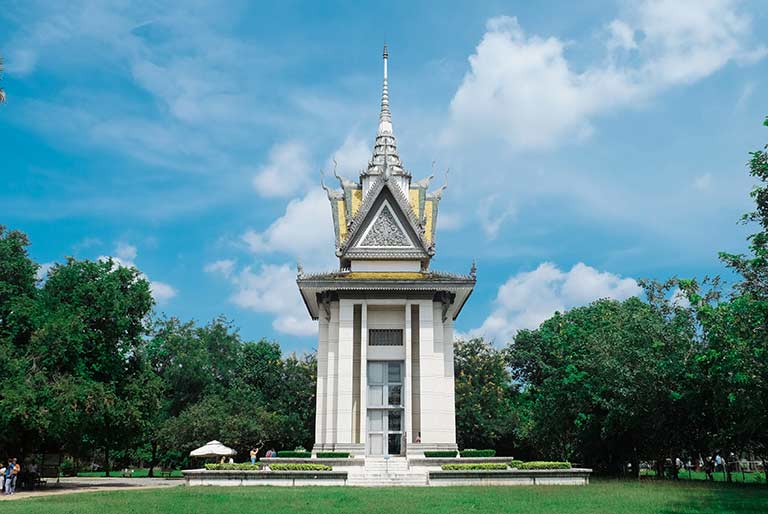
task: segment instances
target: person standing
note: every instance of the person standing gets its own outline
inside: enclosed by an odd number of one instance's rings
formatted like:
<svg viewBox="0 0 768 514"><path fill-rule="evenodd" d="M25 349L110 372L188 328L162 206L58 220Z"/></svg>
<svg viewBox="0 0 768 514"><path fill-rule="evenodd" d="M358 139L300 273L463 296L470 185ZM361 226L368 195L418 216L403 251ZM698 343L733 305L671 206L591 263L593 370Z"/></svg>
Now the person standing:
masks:
<svg viewBox="0 0 768 514"><path fill-rule="evenodd" d="M4 475L5 490L5 494L8 495L14 494L15 490L17 477L20 470L20 466L17 462L16 458L10 459Z"/></svg>
<svg viewBox="0 0 768 514"><path fill-rule="evenodd" d="M250 461L252 465L255 465L258 452L259 451L255 448L251 448L250 453Z"/></svg>

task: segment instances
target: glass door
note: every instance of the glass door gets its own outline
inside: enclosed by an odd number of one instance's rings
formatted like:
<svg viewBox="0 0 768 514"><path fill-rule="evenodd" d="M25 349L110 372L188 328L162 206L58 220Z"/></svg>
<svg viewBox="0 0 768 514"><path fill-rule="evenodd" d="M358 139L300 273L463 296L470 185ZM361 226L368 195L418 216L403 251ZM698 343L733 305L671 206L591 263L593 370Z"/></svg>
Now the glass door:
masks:
<svg viewBox="0 0 768 514"><path fill-rule="evenodd" d="M368 449L368 455L402 455L403 419L403 363L399 361L392 362L368 362L368 407L367 411Z"/></svg>

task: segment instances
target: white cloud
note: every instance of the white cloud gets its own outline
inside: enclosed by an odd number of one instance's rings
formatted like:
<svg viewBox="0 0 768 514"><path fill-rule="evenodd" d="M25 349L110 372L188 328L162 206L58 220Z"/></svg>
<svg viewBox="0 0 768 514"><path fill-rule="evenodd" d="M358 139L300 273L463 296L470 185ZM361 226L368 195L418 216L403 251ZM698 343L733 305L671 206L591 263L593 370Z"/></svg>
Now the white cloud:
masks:
<svg viewBox="0 0 768 514"><path fill-rule="evenodd" d="M204 271L208 273L218 273L222 274L225 278L229 278L234 270L235 266L235 261L231 259L223 259L210 263L204 267Z"/></svg>
<svg viewBox="0 0 768 514"><path fill-rule="evenodd" d="M309 181L310 164L308 151L302 143L297 141L290 141L274 145L269 153L268 162L258 170L256 175L253 179L253 185L259 195L266 197L284 197L289 196L304 188Z"/></svg>
<svg viewBox="0 0 768 514"><path fill-rule="evenodd" d="M637 44L635 41L635 31L626 23L620 20L615 19L609 23L608 28L610 34L610 38L608 42L608 49L620 49L631 50L637 48Z"/></svg>
<svg viewBox="0 0 768 514"><path fill-rule="evenodd" d="M437 222L437 232L458 230L463 227L464 223L463 216L457 212L446 212L440 211Z"/></svg>
<svg viewBox="0 0 768 514"><path fill-rule="evenodd" d="M358 173L366 167L372 155L372 145L370 145L363 139L350 133L345 139L341 146L334 152L326 164L328 173L332 176L333 164L334 158L338 166L337 173L342 176L351 178L356 181Z"/></svg>
<svg viewBox="0 0 768 514"><path fill-rule="evenodd" d="M293 199L287 206L284 214L261 233L250 229L241 237L252 253L258 254L283 253L302 260L304 264L313 265L328 264L334 255L333 228L330 207L326 194L318 188L314 188L302 198Z"/></svg>
<svg viewBox="0 0 768 514"><path fill-rule="evenodd" d="M118 242L115 248L115 257L125 262L130 262L131 267L137 255L137 248L133 245L123 242Z"/></svg>
<svg viewBox="0 0 768 514"><path fill-rule="evenodd" d="M35 69L37 62L37 56L35 52L29 49L12 49L8 55L4 62L4 70L10 75L24 76L30 73Z"/></svg>
<svg viewBox="0 0 768 514"><path fill-rule="evenodd" d="M106 260L110 258L119 265L125 267L131 267L139 269L134 262L137 256L137 247L126 242L118 242L115 246L114 252L112 256L99 256L97 260ZM162 305L177 295L178 291L172 286L164 282L156 281L151 280L146 274L142 273L141 276L149 282L151 293L156 302Z"/></svg>
<svg viewBox="0 0 768 514"><path fill-rule="evenodd" d="M560 142L587 137L593 131L592 122L594 117L619 107L629 107L675 85L691 83L710 75L732 61L747 62L762 58L766 53L765 47L751 47L751 17L738 11L735 2L728 0L650 0L635 4L625 19L616 19L608 24L607 58L581 69L568 60L564 52L566 44L558 38L525 34L516 18L504 16L489 19L485 33L469 61L470 67L451 103L449 125L442 139L447 143L498 138L515 149L538 148L552 146ZM617 50L626 54L626 59L618 59Z"/></svg>
<svg viewBox="0 0 768 514"><path fill-rule="evenodd" d="M169 284L163 282L155 281L150 281L150 287L152 295L156 301L160 304L164 304L169 300L177 295L177 290Z"/></svg>
<svg viewBox="0 0 768 514"><path fill-rule="evenodd" d="M519 329L534 329L557 311L563 311L602 298L610 298L621 300L641 294L641 288L633 278L623 278L608 272L602 272L580 262L565 273L552 263L545 262L532 271L519 273L509 278L499 289L492 312L480 327L470 331L469 335L493 338L498 342L508 342Z"/></svg>
<svg viewBox="0 0 768 514"><path fill-rule="evenodd" d="M516 209L511 203L511 199L507 197L502 197L498 194L492 194L481 201L477 210L477 214L483 231L488 240L492 240L496 239L504 222L516 215Z"/></svg>
<svg viewBox="0 0 768 514"><path fill-rule="evenodd" d="M670 303L674 306L682 308L687 309L691 307L690 301L685 293L680 289L676 288L670 296Z"/></svg>
<svg viewBox="0 0 768 514"><path fill-rule="evenodd" d="M41 263L39 267L36 274L36 279L39 281L44 281L47 279L48 273L52 267L57 263L54 262L49 262L45 263Z"/></svg>
<svg viewBox="0 0 768 514"><path fill-rule="evenodd" d="M230 298L231 302L240 307L257 312L270 314L274 316L272 327L282 333L300 336L314 335L317 331L317 325L309 316L300 296L296 283L296 270L287 264L264 264L256 272L249 266L244 268L236 274L232 274L228 264L222 266L217 263L232 261L220 261L206 267L206 271L219 273L228 278L236 289Z"/></svg>
<svg viewBox="0 0 768 514"><path fill-rule="evenodd" d="M750 81L746 83L743 87L738 99L737 98L736 107L738 110L743 109L748 106L749 102L752 97L755 90L755 83Z"/></svg>
<svg viewBox="0 0 768 514"><path fill-rule="evenodd" d="M696 177L693 182L693 187L698 190L702 191L706 190L710 188L712 184L712 173L706 173Z"/></svg>

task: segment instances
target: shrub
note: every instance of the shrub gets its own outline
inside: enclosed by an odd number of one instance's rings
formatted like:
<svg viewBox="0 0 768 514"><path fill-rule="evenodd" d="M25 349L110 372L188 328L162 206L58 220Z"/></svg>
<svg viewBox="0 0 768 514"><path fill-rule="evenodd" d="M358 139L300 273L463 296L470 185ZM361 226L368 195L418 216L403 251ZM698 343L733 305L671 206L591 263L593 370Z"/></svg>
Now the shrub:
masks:
<svg viewBox="0 0 768 514"><path fill-rule="evenodd" d="M506 470L508 465L501 463L462 463L460 464L445 464L441 466L442 470L453 470L457 471L476 470Z"/></svg>
<svg viewBox="0 0 768 514"><path fill-rule="evenodd" d="M278 458L304 458L308 459L311 458L311 452L305 451L280 451L276 454Z"/></svg>
<svg viewBox="0 0 768 514"><path fill-rule="evenodd" d="M471 449L467 449L460 452L461 457L493 457L496 455L496 451L493 449L487 449L479 450Z"/></svg>
<svg viewBox="0 0 768 514"><path fill-rule="evenodd" d="M310 463L276 463L269 466L271 471L331 471L332 467L327 465Z"/></svg>
<svg viewBox="0 0 768 514"><path fill-rule="evenodd" d="M318 458L349 458L350 455L349 452L318 452L317 455Z"/></svg>
<svg viewBox="0 0 768 514"><path fill-rule="evenodd" d="M332 467L320 464L302 463L276 463L269 466L271 471L332 471ZM256 471L264 469L258 464L254 465L249 463L226 463L222 464L205 464L205 469L210 470L249 471Z"/></svg>
<svg viewBox="0 0 768 514"><path fill-rule="evenodd" d="M512 468L520 468L520 467L524 462L520 460L513 460L509 463L509 467Z"/></svg>
<svg viewBox="0 0 768 514"><path fill-rule="evenodd" d="M522 470L544 470L567 469L571 469L571 464L568 462L560 462L538 461L532 461L528 462L523 462L517 467Z"/></svg>
<svg viewBox="0 0 768 514"><path fill-rule="evenodd" d="M61 462L60 469L61 473L65 476L75 476L78 470L76 465L74 461L70 458L66 458Z"/></svg>
<svg viewBox="0 0 768 514"><path fill-rule="evenodd" d="M223 470L246 471L257 471L261 468L258 464L242 463L219 463L215 464L205 464L205 469L210 470Z"/></svg>
<svg viewBox="0 0 768 514"><path fill-rule="evenodd" d="M455 458L458 452L454 451L446 451L425 451L424 453L425 457L430 458Z"/></svg>

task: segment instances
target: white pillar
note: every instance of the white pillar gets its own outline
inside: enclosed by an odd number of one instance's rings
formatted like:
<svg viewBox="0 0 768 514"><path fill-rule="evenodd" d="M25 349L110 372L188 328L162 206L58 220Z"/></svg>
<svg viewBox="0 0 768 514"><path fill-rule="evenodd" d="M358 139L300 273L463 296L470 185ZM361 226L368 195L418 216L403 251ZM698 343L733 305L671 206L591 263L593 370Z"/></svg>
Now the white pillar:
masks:
<svg viewBox="0 0 768 514"><path fill-rule="evenodd" d="M411 303L406 300L405 307L404 327L405 341L405 358L403 387L401 393L402 401L404 405L403 422L403 428L406 437L403 443L403 451L406 451L408 443L414 440L411 431L412 419L412 405L411 398L412 376L412 361L411 356L412 352L411 307Z"/></svg>
<svg viewBox="0 0 768 514"><path fill-rule="evenodd" d="M331 315L329 323L328 336L328 358L326 406L326 437L325 444L328 446L336 444L336 429L338 397L337 393L338 373L339 322L338 324L339 309L339 305L338 301L333 301L330 306L330 311Z"/></svg>
<svg viewBox="0 0 768 514"><path fill-rule="evenodd" d="M326 425L327 394L328 354L328 319L322 314L319 320L319 332L317 356L317 378L316 401L315 442L316 448L323 449L326 442L326 433L325 429Z"/></svg>
<svg viewBox="0 0 768 514"><path fill-rule="evenodd" d="M338 356L337 395L338 401L337 406L336 439L335 443L352 444L352 406L353 384L353 351L354 329L354 304L351 300L341 299L339 303L339 325Z"/></svg>
<svg viewBox="0 0 768 514"><path fill-rule="evenodd" d="M364 444L365 452L366 456L368 452L367 427L367 353L368 339L367 316L367 302L363 301L361 308L361 343L360 382L361 386L360 393L360 441Z"/></svg>

